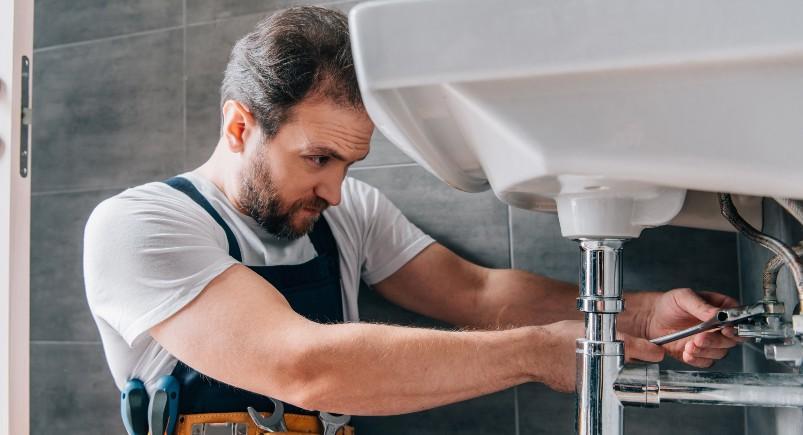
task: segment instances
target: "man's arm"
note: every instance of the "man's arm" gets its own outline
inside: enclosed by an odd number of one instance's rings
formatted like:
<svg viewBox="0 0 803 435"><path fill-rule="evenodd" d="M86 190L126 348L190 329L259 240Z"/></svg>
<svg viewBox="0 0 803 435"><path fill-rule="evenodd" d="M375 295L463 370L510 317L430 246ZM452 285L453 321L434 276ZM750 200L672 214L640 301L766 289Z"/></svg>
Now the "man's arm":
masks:
<svg viewBox="0 0 803 435"><path fill-rule="evenodd" d="M459 326L487 329L493 329L529 325L543 325L566 319L582 319L582 313L576 309L577 285L518 270L485 268L463 259L438 243L431 245L391 276L375 285L375 289L387 299L410 310ZM652 338L691 326L711 317L718 307L737 305L736 301L724 295L713 293L696 293L689 289L676 289L668 292L641 292L624 294L625 310L618 318L618 331L635 337ZM725 356L727 350L737 344L730 329L698 335L666 345L667 351L674 357L695 366L706 367Z"/></svg>
<svg viewBox="0 0 803 435"><path fill-rule="evenodd" d="M581 320L583 315L576 310L577 285L514 269L492 269L479 266L460 257L437 242L425 249L394 274L373 286L385 298L405 308L458 326L485 329L494 329L528 325L542 325L570 319Z"/></svg>
<svg viewBox="0 0 803 435"><path fill-rule="evenodd" d="M580 332L576 324L541 327L525 327L502 331L444 331L360 323L325 325L312 322L295 313L281 294L267 282L242 265L235 265L217 277L187 306L150 330L152 336L173 355L202 373L224 382L309 409L361 415L378 415L407 413L455 402L500 390L529 381L543 382L557 389L568 391L574 386L574 336ZM643 345L645 358L661 359L652 347Z"/></svg>

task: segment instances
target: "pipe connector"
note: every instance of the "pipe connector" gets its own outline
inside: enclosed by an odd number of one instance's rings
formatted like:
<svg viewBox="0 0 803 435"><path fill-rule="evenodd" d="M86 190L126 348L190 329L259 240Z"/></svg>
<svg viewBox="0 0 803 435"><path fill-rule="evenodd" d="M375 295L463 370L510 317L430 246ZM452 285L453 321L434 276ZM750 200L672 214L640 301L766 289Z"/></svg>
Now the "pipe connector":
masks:
<svg viewBox="0 0 803 435"><path fill-rule="evenodd" d="M769 360L785 363L790 363L796 367L803 365L803 343L795 342L797 343L785 344L769 344L764 346L765 357Z"/></svg>
<svg viewBox="0 0 803 435"><path fill-rule="evenodd" d="M659 366L656 364L635 364L625 366L621 371L614 385L614 391L619 400L625 405L640 407L654 408L660 406L659 383Z"/></svg>

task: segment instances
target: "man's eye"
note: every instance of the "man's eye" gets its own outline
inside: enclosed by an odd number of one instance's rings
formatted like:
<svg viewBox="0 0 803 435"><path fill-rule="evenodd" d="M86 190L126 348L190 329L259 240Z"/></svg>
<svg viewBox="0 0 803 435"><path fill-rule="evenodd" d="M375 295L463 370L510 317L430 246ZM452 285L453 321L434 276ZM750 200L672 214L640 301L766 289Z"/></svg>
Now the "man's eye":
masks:
<svg viewBox="0 0 803 435"><path fill-rule="evenodd" d="M313 165L317 167L321 167L323 166L329 161L330 157L326 156L308 156L307 158Z"/></svg>

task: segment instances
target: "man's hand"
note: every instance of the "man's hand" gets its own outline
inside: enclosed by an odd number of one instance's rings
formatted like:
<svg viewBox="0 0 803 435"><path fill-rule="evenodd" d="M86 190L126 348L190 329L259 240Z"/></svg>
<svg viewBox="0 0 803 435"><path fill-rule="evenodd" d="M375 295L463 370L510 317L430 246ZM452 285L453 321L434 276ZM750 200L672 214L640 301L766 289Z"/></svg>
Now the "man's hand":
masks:
<svg viewBox="0 0 803 435"><path fill-rule="evenodd" d="M585 327L583 321L568 320L550 324L543 327L548 335L549 348L553 351L535 356L541 360L549 367L548 375L538 381L543 382L552 389L563 392L571 392L575 391L576 367L576 338L585 336ZM622 333L617 333L617 339L624 342L626 362L638 361L653 362L660 362L664 356L664 349L660 346L651 343L647 340Z"/></svg>
<svg viewBox="0 0 803 435"><path fill-rule="evenodd" d="M720 293L706 292L695 292L687 287L662 293L642 294L648 304L639 303L642 309L648 310L645 314L644 334L646 338L652 339L693 326L714 316L718 309L739 306L736 300ZM735 336L733 328L727 327L720 330L705 332L667 344L663 346L671 356L695 367L709 367L717 360L724 358L729 350L739 342Z"/></svg>

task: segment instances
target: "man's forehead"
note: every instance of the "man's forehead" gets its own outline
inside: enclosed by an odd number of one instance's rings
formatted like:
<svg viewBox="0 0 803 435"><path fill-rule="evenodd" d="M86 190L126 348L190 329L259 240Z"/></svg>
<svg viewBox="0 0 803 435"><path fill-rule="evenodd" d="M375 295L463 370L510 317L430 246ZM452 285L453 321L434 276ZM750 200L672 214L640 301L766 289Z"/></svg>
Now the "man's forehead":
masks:
<svg viewBox="0 0 803 435"><path fill-rule="evenodd" d="M321 97L307 97L292 108L293 117L305 120L321 122L328 120L335 122L348 120L356 123L373 125L364 108L360 107L352 107L348 105L340 104L330 99Z"/></svg>
<svg viewBox="0 0 803 435"><path fill-rule="evenodd" d="M327 148L335 153L342 154L347 153L352 155L348 158L357 158L368 152L374 126L370 119L364 111L340 106L330 102L304 102L295 107L293 118L290 123L299 129L305 140L300 145L305 148Z"/></svg>

